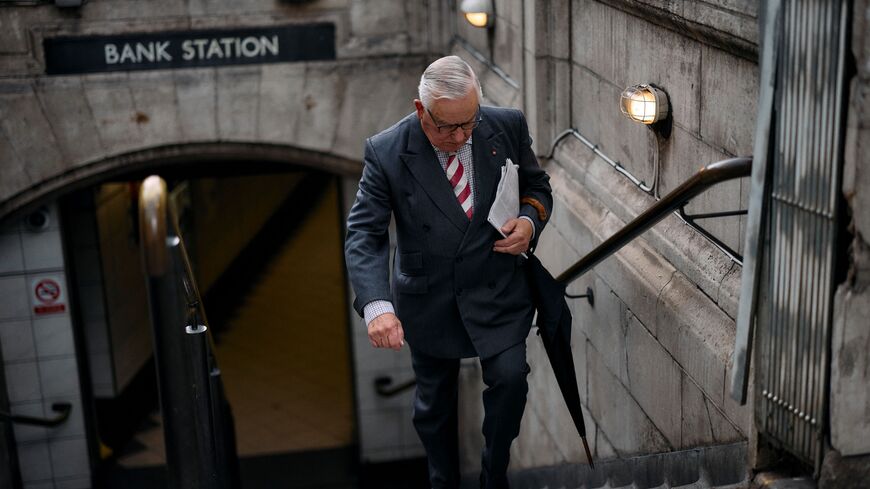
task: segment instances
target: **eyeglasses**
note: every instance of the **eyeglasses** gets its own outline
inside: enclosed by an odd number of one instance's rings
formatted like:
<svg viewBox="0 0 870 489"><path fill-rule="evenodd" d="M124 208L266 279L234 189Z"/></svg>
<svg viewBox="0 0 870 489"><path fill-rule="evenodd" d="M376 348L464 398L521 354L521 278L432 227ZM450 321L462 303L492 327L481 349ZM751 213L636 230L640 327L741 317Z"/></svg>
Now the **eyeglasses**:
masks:
<svg viewBox="0 0 870 489"><path fill-rule="evenodd" d="M478 127L482 119L480 115L480 108L479 105L474 119L464 123L456 124L449 124L439 125L434 117L427 107L426 110L435 124L437 129L440 134L445 135L454 133L458 128L465 132L470 131Z"/></svg>

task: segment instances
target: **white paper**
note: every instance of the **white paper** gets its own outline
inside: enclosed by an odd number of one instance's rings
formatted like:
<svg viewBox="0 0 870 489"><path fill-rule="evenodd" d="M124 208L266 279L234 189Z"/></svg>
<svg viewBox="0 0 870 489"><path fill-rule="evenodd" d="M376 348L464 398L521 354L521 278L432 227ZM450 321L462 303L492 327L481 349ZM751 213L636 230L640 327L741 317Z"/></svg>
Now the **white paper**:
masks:
<svg viewBox="0 0 870 489"><path fill-rule="evenodd" d="M502 227L510 220L518 217L520 207L519 196L518 165L515 164L508 158L501 169L501 177L498 184L495 197L488 215L487 220L503 237L507 237L502 230ZM525 258L528 256L524 253L522 254Z"/></svg>

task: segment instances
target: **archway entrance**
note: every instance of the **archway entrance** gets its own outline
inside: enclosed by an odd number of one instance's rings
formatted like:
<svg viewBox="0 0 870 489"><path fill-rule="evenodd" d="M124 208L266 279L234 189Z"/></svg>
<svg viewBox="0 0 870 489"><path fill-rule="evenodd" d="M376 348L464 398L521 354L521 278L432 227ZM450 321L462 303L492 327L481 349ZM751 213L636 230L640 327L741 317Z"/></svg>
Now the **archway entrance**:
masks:
<svg viewBox="0 0 870 489"><path fill-rule="evenodd" d="M68 281L75 304L73 322L80 344L78 355L87 372L80 373L84 405L93 406L87 424L97 487L159 487L165 460L153 362L147 304L142 280L136 207L138 183L145 174L159 173L168 181L174 199L179 203L181 224L216 339L216 354L235 419L237 445L244 487L295 487L300 476L328 477L338 483L337 473L349 481L356 456L356 430L346 292L342 254L342 218L338 176L299 165L248 158L234 161L228 158L211 163L202 160L137 162L129 172L116 167L59 188L57 201L68 265ZM323 459L341 460L348 470L311 472L306 465Z"/></svg>

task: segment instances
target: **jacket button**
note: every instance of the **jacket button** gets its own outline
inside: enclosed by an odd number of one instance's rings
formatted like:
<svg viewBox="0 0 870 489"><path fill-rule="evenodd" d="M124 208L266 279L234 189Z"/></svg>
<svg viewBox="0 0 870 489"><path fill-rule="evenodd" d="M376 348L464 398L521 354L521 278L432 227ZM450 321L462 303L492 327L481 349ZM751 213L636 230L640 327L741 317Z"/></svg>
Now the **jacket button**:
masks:
<svg viewBox="0 0 870 489"><path fill-rule="evenodd" d="M430 226L427 224L423 224L423 230L428 232L430 230Z"/></svg>
<svg viewBox="0 0 870 489"><path fill-rule="evenodd" d="M457 296L461 296L462 294L462 289L460 288L458 289L456 289L456 294Z"/></svg>
<svg viewBox="0 0 870 489"><path fill-rule="evenodd" d="M459 257L457 257L455 261L457 262L455 263L462 263L463 259L461 256Z"/></svg>

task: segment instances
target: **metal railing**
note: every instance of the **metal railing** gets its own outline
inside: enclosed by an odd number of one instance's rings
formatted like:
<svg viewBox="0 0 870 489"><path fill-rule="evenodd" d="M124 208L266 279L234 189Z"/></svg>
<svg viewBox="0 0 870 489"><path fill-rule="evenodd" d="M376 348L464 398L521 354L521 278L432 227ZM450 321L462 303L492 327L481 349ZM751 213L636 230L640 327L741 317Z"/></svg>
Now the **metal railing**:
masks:
<svg viewBox="0 0 870 489"><path fill-rule="evenodd" d="M0 411L0 422L8 422L16 424L21 424L34 426L51 427L55 427L60 425L67 421L72 410L72 404L66 402L52 403L51 410L58 414L51 418L35 417L23 415L16 415L4 411Z"/></svg>
<svg viewBox="0 0 870 489"><path fill-rule="evenodd" d="M139 202L140 230L152 316L155 357L164 430L169 487L181 489L197 488L226 489L240 487L237 461L232 416L224 394L222 381L213 352L213 343L208 330L206 315L179 226L175 207L167 192L166 182L156 176L150 176L142 183Z"/></svg>
<svg viewBox="0 0 870 489"><path fill-rule="evenodd" d="M707 165L625 226L578 261L557 277L558 282L568 284L623 247L674 211L681 208L690 200L714 185L730 180L749 176L751 172L752 158L732 158Z"/></svg>
<svg viewBox="0 0 870 489"><path fill-rule="evenodd" d="M683 212L683 208L690 200L718 183L749 176L751 172L752 158L744 157L724 160L707 165L621 229L558 276L556 280L566 285L591 269L599 263L619 250L674 211ZM414 379L394 385L392 377L379 377L373 382L377 394L386 397L394 396L417 385ZM564 294L569 298L586 298L590 305L594 307L594 298L592 290L587 287L586 294L580 295ZM696 218L720 217L720 215L735 215L734 211L720 213L689 216Z"/></svg>

